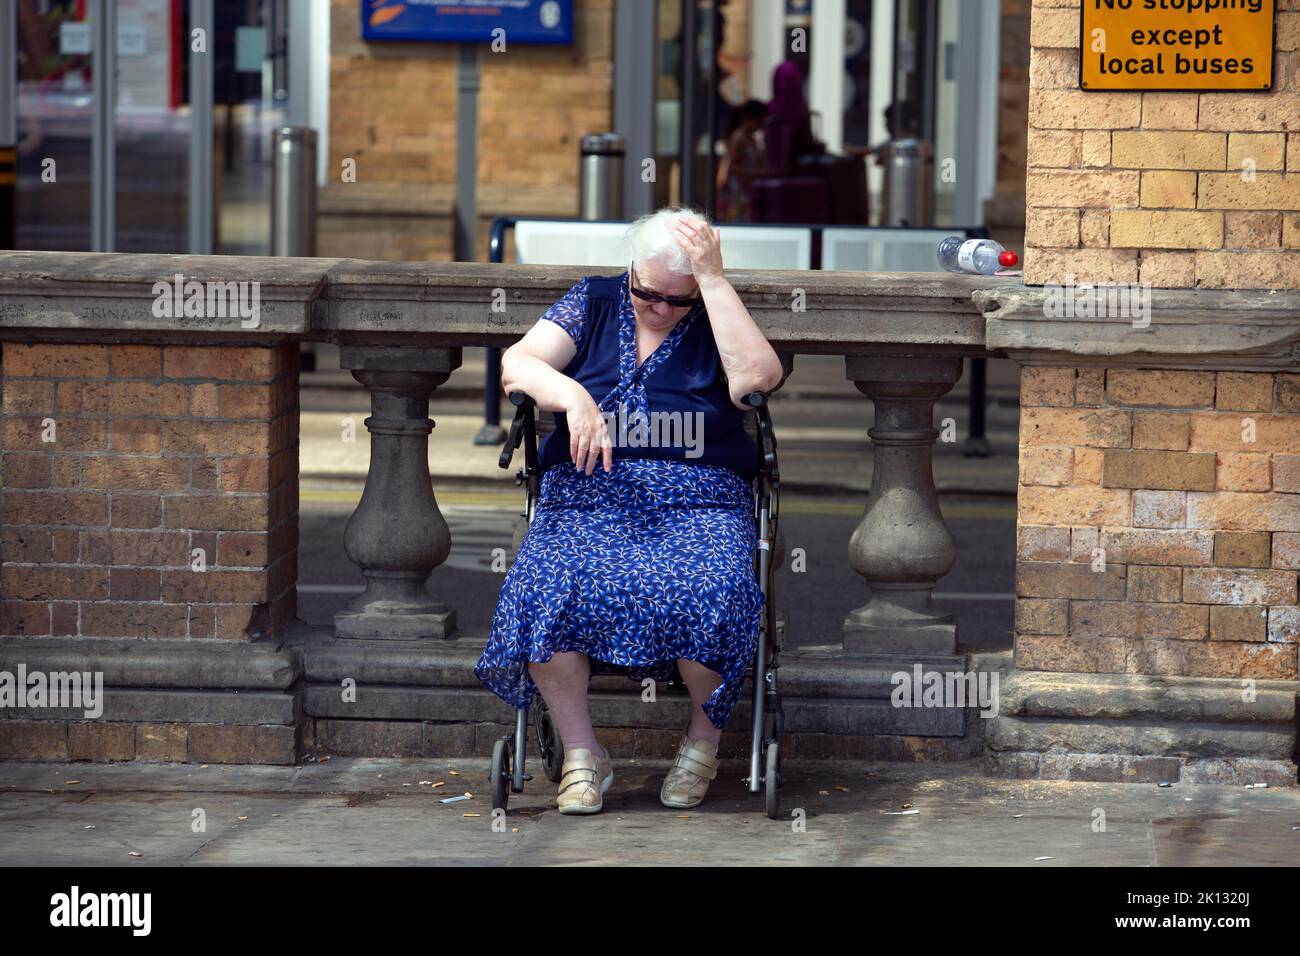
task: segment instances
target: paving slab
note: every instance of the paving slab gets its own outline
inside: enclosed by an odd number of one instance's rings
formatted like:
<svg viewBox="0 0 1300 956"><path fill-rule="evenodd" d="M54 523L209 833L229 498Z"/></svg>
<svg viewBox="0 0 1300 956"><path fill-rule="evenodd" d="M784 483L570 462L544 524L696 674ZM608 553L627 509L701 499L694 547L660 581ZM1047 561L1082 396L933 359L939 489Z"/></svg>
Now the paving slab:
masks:
<svg viewBox="0 0 1300 956"><path fill-rule="evenodd" d="M665 761L621 760L602 813L585 817L561 816L553 806L555 786L539 772L510 802L505 819L494 826L483 759L427 760L336 758L294 767L0 762L0 865L152 866L269 865L539 865L1080 866L1292 866L1300 856L1300 790L1198 785L1159 786L1002 779L985 776L978 761L938 764L788 761L780 820L770 820L741 781L745 764L727 760L702 806L682 812L660 806L656 794L668 765ZM445 805L440 798L465 792L473 798Z"/></svg>

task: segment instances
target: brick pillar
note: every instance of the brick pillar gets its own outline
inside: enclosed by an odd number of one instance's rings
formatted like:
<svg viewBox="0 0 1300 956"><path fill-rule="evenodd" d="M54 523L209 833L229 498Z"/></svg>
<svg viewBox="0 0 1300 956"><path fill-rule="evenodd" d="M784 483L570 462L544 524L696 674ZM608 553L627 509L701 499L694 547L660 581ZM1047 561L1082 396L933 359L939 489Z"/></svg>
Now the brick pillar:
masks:
<svg viewBox="0 0 1300 956"><path fill-rule="evenodd" d="M985 736L995 765L1020 775L1093 779L1295 783L1297 645L1297 537L1300 533L1300 402L1289 290L1300 289L1300 138L1295 71L1300 15L1294 0L1278 3L1271 91L1086 92L1079 89L1080 52L1093 38L1080 36L1080 0L1033 0L1031 17L1024 282L1045 288L1012 322L1021 338L1010 353L1022 366L1017 601L1014 674L1002 685L1002 713ZM1127 309L1117 287L1075 308L1069 292L1109 283L1129 284ZM1138 322L1131 308L1133 293L1158 302L1155 321Z"/></svg>
<svg viewBox="0 0 1300 956"><path fill-rule="evenodd" d="M0 583L0 636L224 639L245 642L279 633L295 618L296 589L298 437L297 341L273 346L207 346L127 344L6 344L3 353L3 442L0 448L3 579Z"/></svg>
<svg viewBox="0 0 1300 956"><path fill-rule="evenodd" d="M1234 372L1034 367L1023 369L1019 505L1016 663L1019 669L1296 680L1300 627L1296 580L1300 559L1300 389L1300 375Z"/></svg>
<svg viewBox="0 0 1300 956"><path fill-rule="evenodd" d="M1300 567L1300 375L1288 373L1065 366L1022 369L1015 672L1003 686L1002 713L986 735L994 768L1017 775L1075 779L1295 784L1297 653L1300 643L1297 571Z"/></svg>

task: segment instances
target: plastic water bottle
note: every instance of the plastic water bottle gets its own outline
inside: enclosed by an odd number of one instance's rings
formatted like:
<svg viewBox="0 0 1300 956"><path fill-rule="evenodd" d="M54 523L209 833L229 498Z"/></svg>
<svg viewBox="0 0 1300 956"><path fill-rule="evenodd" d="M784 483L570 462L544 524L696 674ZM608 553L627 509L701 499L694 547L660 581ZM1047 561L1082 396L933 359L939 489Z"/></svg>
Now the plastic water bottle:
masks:
<svg viewBox="0 0 1300 956"><path fill-rule="evenodd" d="M1003 246L991 239L964 239L958 236L950 236L941 241L938 248L938 262L947 272L992 275L1005 266L1013 266L1018 259L1014 253L1007 253Z"/></svg>

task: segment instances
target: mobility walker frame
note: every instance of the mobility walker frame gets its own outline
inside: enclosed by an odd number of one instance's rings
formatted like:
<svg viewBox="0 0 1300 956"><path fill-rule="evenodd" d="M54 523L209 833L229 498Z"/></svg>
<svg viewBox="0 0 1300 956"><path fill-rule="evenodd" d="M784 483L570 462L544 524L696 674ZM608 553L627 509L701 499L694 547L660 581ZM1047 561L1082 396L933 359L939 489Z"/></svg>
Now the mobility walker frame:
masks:
<svg viewBox="0 0 1300 956"><path fill-rule="evenodd" d="M781 754L784 735L784 716L777 681L779 646L773 595L774 559L779 511L779 478L775 438L765 392L754 391L743 400L754 411L758 469L753 481L756 539L754 569L765 599L751 675L752 735L748 776L742 778L753 795L764 791L766 815L775 820L779 815L779 788L785 783L781 770ZM516 448L524 446L524 467L516 471L515 484L526 486L525 510L520 516L529 527L540 491L535 400L520 390L508 396L517 409L499 460L500 468L509 469ZM514 732L500 737L494 745L489 773L495 809L506 809L510 792L519 793L532 775L524 772L529 707L517 708ZM559 782L562 770L563 746L542 696L538 693L531 708L544 771L549 781ZM591 674L625 673L624 667L592 658L590 664Z"/></svg>

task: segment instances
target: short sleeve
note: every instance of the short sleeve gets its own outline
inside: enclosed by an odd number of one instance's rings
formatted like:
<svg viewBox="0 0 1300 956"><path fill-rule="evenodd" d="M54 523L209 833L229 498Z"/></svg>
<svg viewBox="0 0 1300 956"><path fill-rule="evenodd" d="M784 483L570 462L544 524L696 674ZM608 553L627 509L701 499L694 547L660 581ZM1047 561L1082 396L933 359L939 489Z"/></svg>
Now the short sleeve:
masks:
<svg viewBox="0 0 1300 956"><path fill-rule="evenodd" d="M584 278L577 283L560 299L551 306L541 317L558 325L568 333L575 343L576 347L581 348L586 322L586 314L588 302L588 280Z"/></svg>

